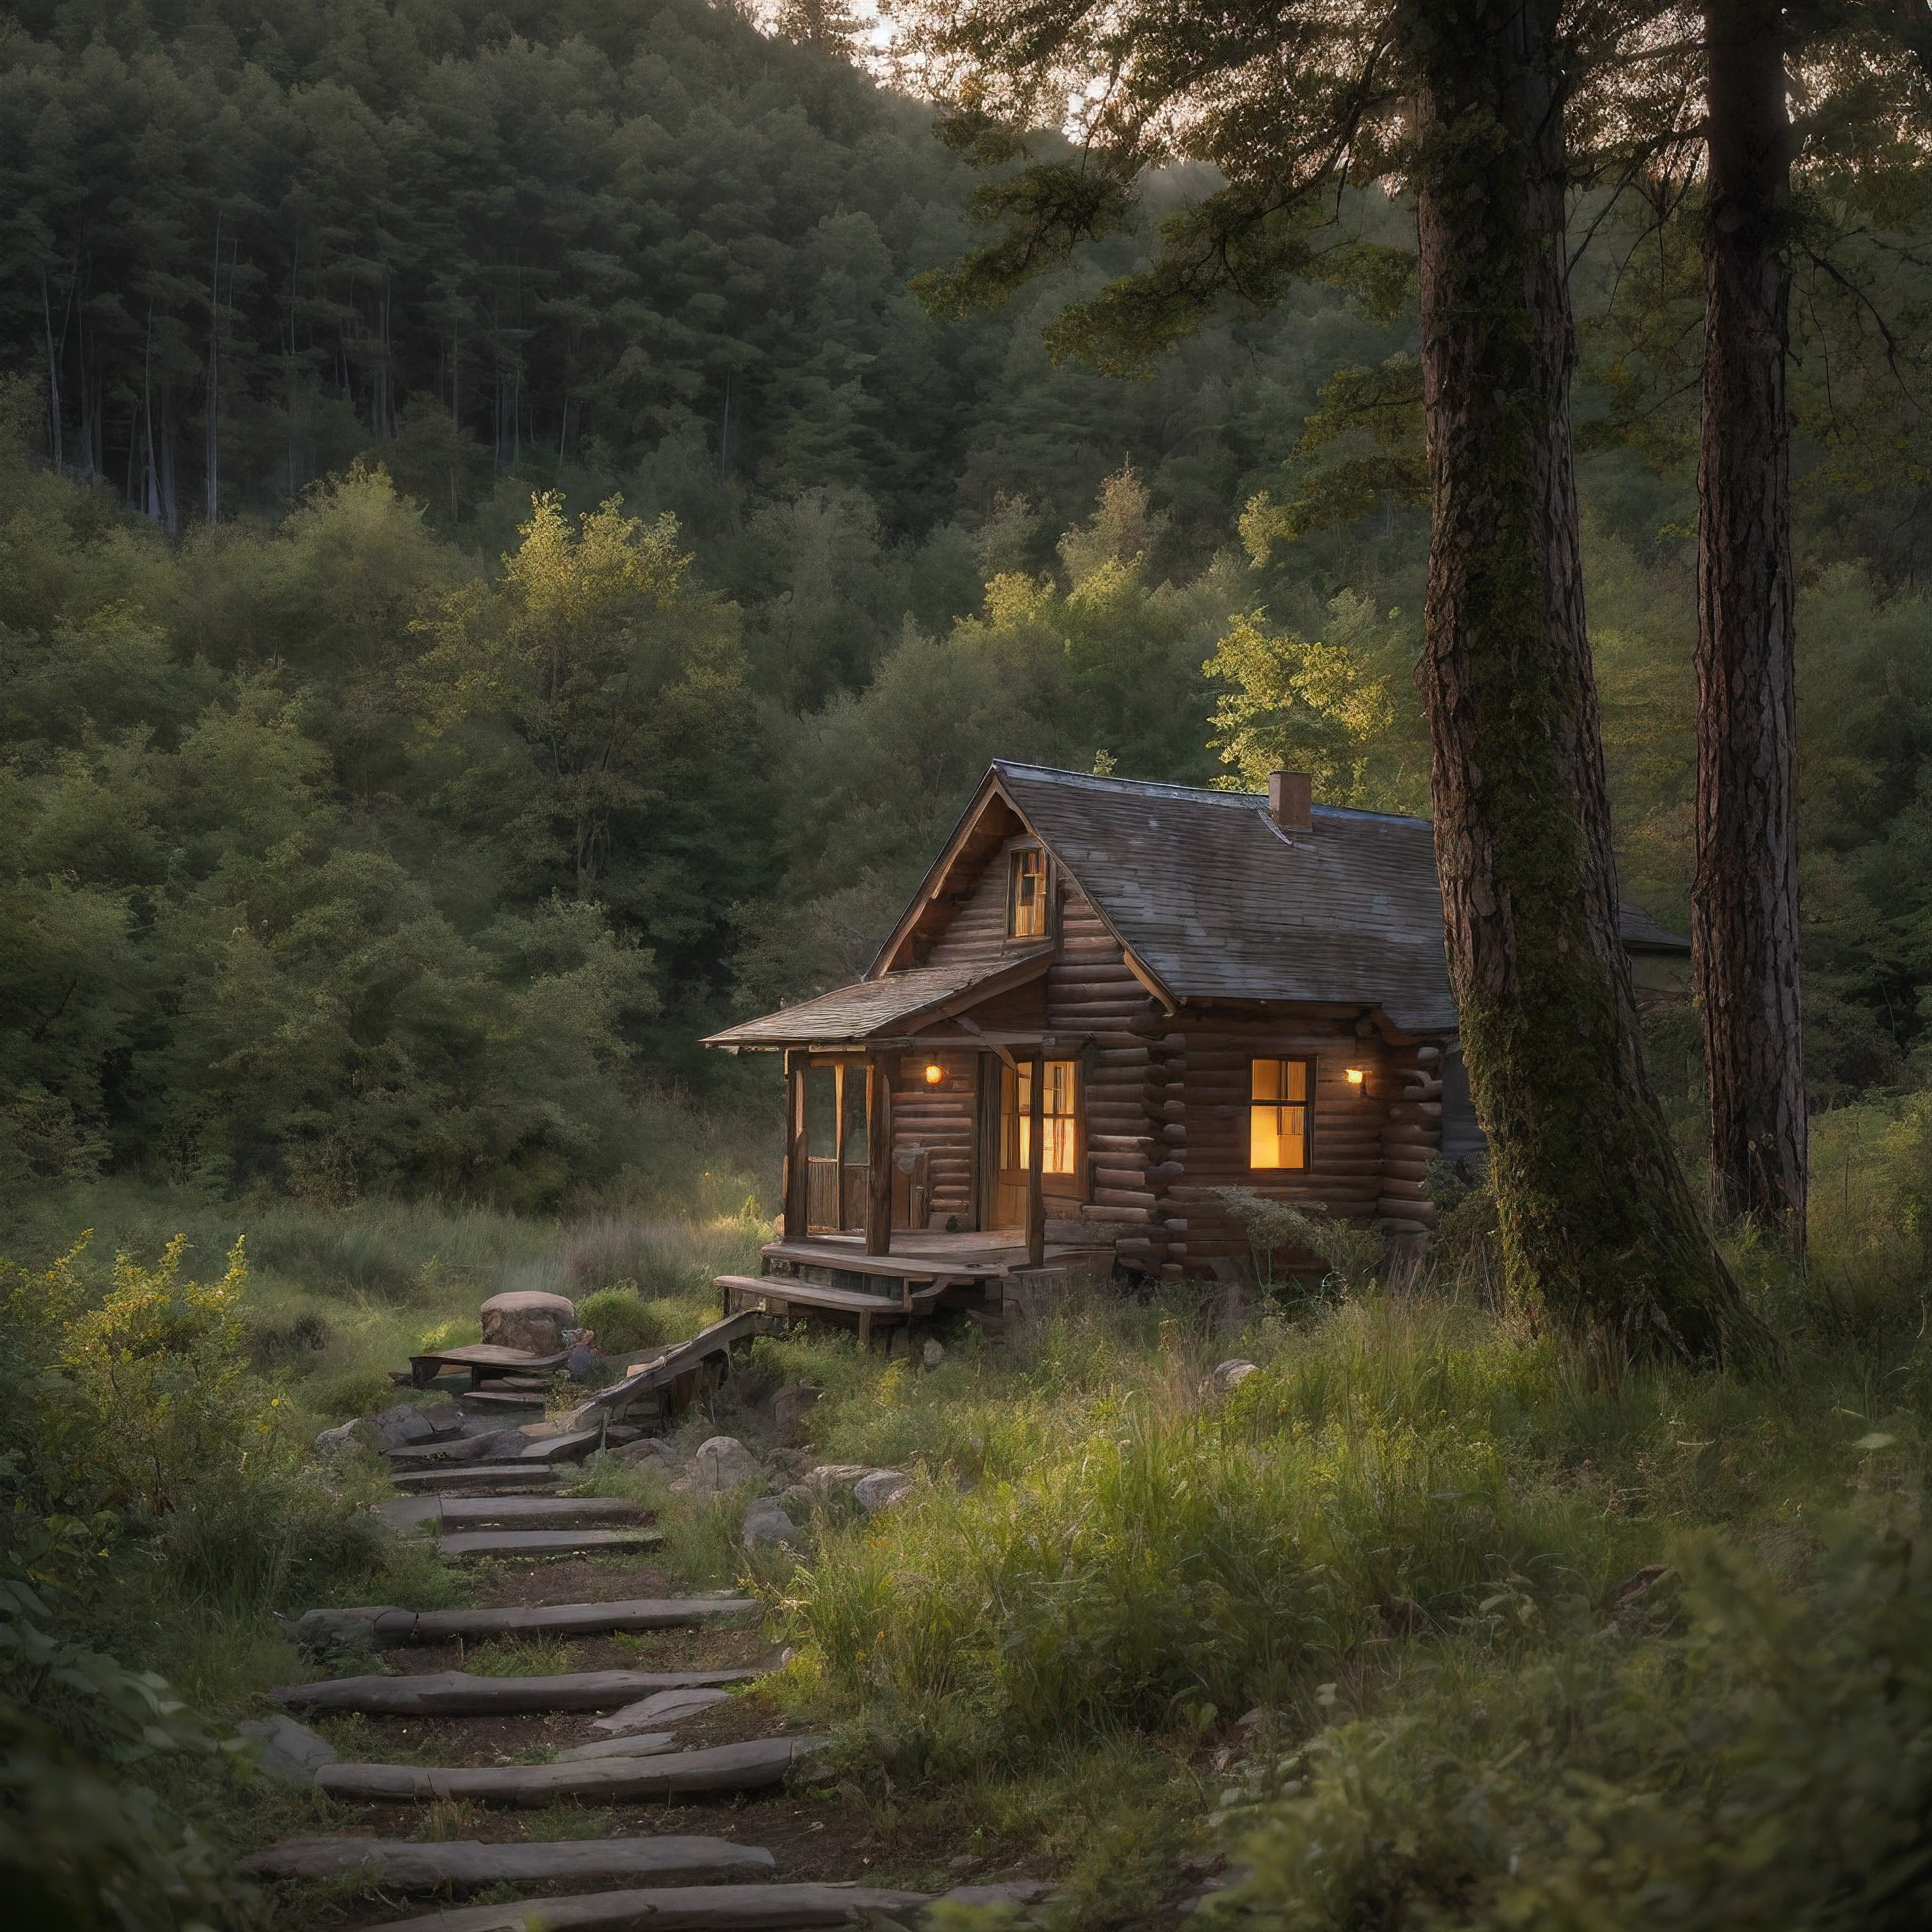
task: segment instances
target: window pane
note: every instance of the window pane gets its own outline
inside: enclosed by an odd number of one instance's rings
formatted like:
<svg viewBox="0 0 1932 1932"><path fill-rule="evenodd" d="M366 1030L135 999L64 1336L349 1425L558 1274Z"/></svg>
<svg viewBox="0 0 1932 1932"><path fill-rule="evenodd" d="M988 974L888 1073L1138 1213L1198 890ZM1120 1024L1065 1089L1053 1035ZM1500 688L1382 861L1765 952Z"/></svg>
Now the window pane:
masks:
<svg viewBox="0 0 1932 1932"><path fill-rule="evenodd" d="M812 1065L807 1067L804 1078L804 1114L810 1158L837 1159L837 1132L836 1070L830 1065Z"/></svg>
<svg viewBox="0 0 1932 1932"><path fill-rule="evenodd" d="M1310 1098L1310 1063L1298 1060L1280 1063L1283 1075L1282 1098L1304 1102Z"/></svg>
<svg viewBox="0 0 1932 1932"><path fill-rule="evenodd" d="M869 1158L867 1116L868 1074L864 1066L848 1066L844 1072L844 1132L843 1158L846 1166L865 1165Z"/></svg>
<svg viewBox="0 0 1932 1932"><path fill-rule="evenodd" d="M1255 1101L1278 1100L1282 1098L1282 1078L1284 1062L1273 1059L1256 1059L1251 1064L1251 1096Z"/></svg>
<svg viewBox="0 0 1932 1932"><path fill-rule="evenodd" d="M1044 854L1036 849L1018 851L1012 854L1010 915L1010 932L1013 936L1037 936L1046 932Z"/></svg>

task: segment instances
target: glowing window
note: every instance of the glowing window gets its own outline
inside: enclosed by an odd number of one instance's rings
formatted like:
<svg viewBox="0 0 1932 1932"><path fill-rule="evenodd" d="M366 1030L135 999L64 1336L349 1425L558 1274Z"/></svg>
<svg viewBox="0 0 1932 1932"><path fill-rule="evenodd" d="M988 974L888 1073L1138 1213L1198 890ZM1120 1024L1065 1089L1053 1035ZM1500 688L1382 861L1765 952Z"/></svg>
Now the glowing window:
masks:
<svg viewBox="0 0 1932 1932"><path fill-rule="evenodd" d="M1043 852L1037 848L1017 850L1010 856L1009 934L1016 938L1044 935L1047 929L1045 861Z"/></svg>
<svg viewBox="0 0 1932 1932"><path fill-rule="evenodd" d="M1251 1060L1250 1102L1250 1168L1257 1170L1305 1170L1309 1165L1315 1063L1304 1059L1269 1059Z"/></svg>
<svg viewBox="0 0 1932 1932"><path fill-rule="evenodd" d="M1076 1170L1077 1123L1076 1099L1076 1063L1070 1060L1047 1060L1043 1066L1042 1172L1047 1174L1072 1174ZM1023 1061L1016 1070L1006 1070L1002 1082L1006 1104L1002 1109L1000 1165L1008 1172L1024 1172L1028 1168L1030 1150L1031 1066Z"/></svg>

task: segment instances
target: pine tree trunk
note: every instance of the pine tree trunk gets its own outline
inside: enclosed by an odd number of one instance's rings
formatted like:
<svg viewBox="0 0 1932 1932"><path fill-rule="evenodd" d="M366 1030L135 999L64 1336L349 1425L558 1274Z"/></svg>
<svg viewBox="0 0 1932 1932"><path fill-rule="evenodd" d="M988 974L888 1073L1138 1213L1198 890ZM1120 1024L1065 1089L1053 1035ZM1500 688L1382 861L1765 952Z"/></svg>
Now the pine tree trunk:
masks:
<svg viewBox="0 0 1932 1932"><path fill-rule="evenodd" d="M1564 245L1563 136L1553 4L1490 1L1449 19L1429 14L1434 34L1416 50L1430 83L1421 109L1419 187L1423 362L1433 518L1421 678L1430 714L1437 847L1450 967L1472 1085L1489 1138L1507 1277L1513 1293L1582 1332L1689 1360L1719 1363L1761 1341L1706 1229L1646 1076L1618 910L1598 710L1585 620L1568 404L1574 345Z"/></svg>
<svg viewBox="0 0 1932 1932"><path fill-rule="evenodd" d="M1692 928L1710 1106L1711 1198L1720 1222L1750 1213L1803 1250L1808 1150L1800 1025L1795 784L1796 690L1786 358L1790 276L1786 255L1791 137L1778 0L1713 0L1706 14L1709 68L1707 187L1703 236L1706 307L1700 458L1696 835Z"/></svg>

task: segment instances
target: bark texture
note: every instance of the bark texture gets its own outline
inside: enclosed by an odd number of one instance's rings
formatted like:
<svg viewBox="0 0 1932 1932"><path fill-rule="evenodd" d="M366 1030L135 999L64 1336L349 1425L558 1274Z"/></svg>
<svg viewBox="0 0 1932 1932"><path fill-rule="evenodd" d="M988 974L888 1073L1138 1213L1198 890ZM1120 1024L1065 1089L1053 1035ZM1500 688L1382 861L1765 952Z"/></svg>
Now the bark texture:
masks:
<svg viewBox="0 0 1932 1932"><path fill-rule="evenodd" d="M1688 1360L1720 1362L1758 1339L1684 1181L1643 1069L1634 999L1622 945L1597 700L1585 620L1568 408L1574 343L1564 247L1562 112L1553 5L1490 0L1473 8L1426 8L1414 54L1430 83L1421 107L1419 186L1423 364L1433 520L1421 680L1431 723L1436 829L1450 966L1474 1094L1489 1137L1507 1274L1513 1292L1580 1329Z"/></svg>
<svg viewBox="0 0 1932 1932"><path fill-rule="evenodd" d="M1693 937L1710 1106L1712 1207L1721 1222L1750 1213L1803 1249L1808 1150L1800 1023L1795 767L1796 698L1786 365L1790 274L1787 253L1792 131L1786 102L1783 25L1777 0L1714 0L1706 14L1709 76L1707 189L1703 232L1706 310L1700 450L1696 817Z"/></svg>

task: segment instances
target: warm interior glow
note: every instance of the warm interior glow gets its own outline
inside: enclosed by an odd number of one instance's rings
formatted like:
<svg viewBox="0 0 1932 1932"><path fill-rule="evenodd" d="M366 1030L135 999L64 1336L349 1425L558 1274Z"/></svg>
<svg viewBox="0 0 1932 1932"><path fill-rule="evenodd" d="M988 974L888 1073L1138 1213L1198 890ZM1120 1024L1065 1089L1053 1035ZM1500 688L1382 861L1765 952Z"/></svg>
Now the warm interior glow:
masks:
<svg viewBox="0 0 1932 1932"><path fill-rule="evenodd" d="M924 1069L924 1078L928 1085L937 1085L944 1078L944 1070L938 1063L928 1063Z"/></svg>
<svg viewBox="0 0 1932 1932"><path fill-rule="evenodd" d="M1350 1085L1359 1087L1364 1084L1365 1079L1365 1070L1356 1068L1350 1068L1346 1070L1346 1078Z"/></svg>

